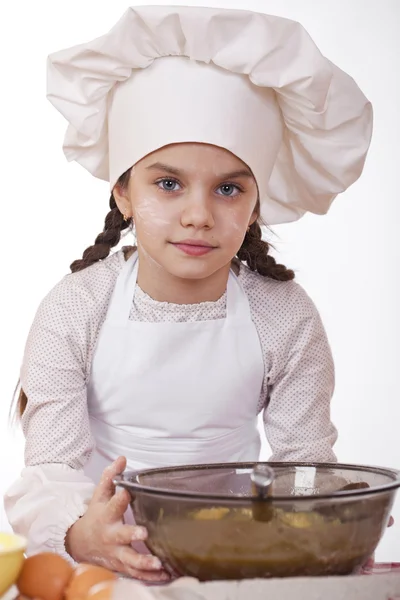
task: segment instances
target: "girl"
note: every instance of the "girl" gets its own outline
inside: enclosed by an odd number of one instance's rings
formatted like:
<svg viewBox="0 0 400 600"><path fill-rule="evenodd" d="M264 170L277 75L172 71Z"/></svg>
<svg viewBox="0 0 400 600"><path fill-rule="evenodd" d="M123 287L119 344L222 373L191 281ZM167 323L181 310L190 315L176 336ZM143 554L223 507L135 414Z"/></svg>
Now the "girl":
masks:
<svg viewBox="0 0 400 600"><path fill-rule="evenodd" d="M262 217L268 225L295 220L307 211L325 213L335 196L354 182L361 173L371 136L371 106L352 79L322 56L301 26L285 19L243 11L177 7L130 8L112 30L100 39L49 56L48 98L70 123L63 146L67 157L80 163L93 175L110 182L110 206L103 232L41 303L28 338L21 373L20 409L26 441L26 468L7 494L4 503L14 530L29 537L30 553L46 550L60 552L73 561L94 562L141 579L155 581L167 578L156 558L139 552L147 532L123 519L129 503L125 491L114 495L113 477L125 469L208 462L257 461L261 449L256 417L263 411L265 430L275 461L334 461L335 429L330 420L330 402L333 390L333 364L328 342L316 308L303 289L293 282L294 273L275 262L261 236ZM138 246L109 254L126 228L134 228Z"/></svg>

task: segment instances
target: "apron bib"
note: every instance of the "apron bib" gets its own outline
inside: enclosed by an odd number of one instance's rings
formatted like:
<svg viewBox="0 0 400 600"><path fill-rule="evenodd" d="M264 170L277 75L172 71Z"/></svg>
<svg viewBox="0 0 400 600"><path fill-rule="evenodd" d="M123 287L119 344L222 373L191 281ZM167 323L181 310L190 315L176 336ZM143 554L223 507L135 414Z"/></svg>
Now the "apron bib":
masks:
<svg viewBox="0 0 400 600"><path fill-rule="evenodd" d="M248 300L237 277L230 271L227 288L227 318L208 321L148 323L129 320L138 272L137 252L126 263L118 277L93 358L90 380L88 386L88 403L90 423L96 447L85 468L85 474L98 483L102 470L120 455L126 456L128 470L199 463L246 461L258 461L260 449L260 438L257 426L257 411L264 373L263 357L257 331L252 321Z"/></svg>

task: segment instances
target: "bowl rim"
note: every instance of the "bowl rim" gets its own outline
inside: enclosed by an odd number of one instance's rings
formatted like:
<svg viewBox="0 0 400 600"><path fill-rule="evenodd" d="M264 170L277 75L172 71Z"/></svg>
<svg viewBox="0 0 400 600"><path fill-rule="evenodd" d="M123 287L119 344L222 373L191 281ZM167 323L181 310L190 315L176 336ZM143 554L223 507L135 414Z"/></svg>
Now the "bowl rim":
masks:
<svg viewBox="0 0 400 600"><path fill-rule="evenodd" d="M16 543L9 547L2 548L0 540L0 557L5 555L23 551L27 550L26 549L28 544L27 539L23 536L9 532L4 532L0 531L0 536L6 536L13 539Z"/></svg>
<svg viewBox="0 0 400 600"><path fill-rule="evenodd" d="M182 490L174 490L146 485L140 482L137 478L157 473L164 474L180 470L180 472L202 470L241 469L245 470L252 469L256 465L267 465L273 468L319 468L335 470L355 470L384 475L392 477L392 482L373 487L354 490L348 490L327 494L292 496L294 495L276 495L256 500L263 502L281 502L285 503L318 501L323 500L358 498L393 491L400 487L400 470L376 466L345 463L291 462L278 462L257 461L253 462L241 462L183 465L135 470L127 470L119 476L114 477L113 482L116 487L121 487L133 493L138 492L156 496L167 496L175 498L183 498L217 500L241 503L246 500L256 499L251 496L219 494Z"/></svg>

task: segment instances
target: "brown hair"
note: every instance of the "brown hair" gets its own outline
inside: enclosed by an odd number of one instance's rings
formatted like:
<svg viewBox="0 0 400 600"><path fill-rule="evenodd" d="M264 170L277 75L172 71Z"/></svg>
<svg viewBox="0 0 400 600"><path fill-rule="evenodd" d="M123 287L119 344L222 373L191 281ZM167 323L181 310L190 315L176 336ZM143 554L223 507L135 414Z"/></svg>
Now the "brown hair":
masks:
<svg viewBox="0 0 400 600"><path fill-rule="evenodd" d="M12 404L10 414L12 421L22 417L26 409L28 401L26 394L20 386L20 382L18 382L17 387L14 393L13 403ZM17 401L16 410L14 414L12 414L15 401L15 397L17 393L19 387L19 391Z"/></svg>
<svg viewBox="0 0 400 600"><path fill-rule="evenodd" d="M246 263L249 269L258 273L263 276L279 281L286 281L293 280L295 276L293 271L280 264L269 254L270 244L262 239L262 232L260 224L260 210L259 201L257 203L258 220L251 225L237 254L239 260ZM95 242L84 251L81 259L76 260L69 266L72 273L82 270L107 257L113 247L119 243L122 231L132 226L132 219L125 220L118 208L112 193L109 202L110 210L106 216L103 231L96 237ZM28 400L22 388L20 388L17 404L17 411L20 416L24 413ZM127 186L131 171L130 169L119 178L118 183L123 189Z"/></svg>
<svg viewBox="0 0 400 600"><path fill-rule="evenodd" d="M82 270L101 260L105 259L109 254L111 249L118 244L121 238L121 233L133 224L131 219L125 220L122 214L118 208L113 194L111 194L109 202L110 210L106 216L103 230L96 238L94 244L88 247L83 253L82 258L74 261L70 266L72 273ZM119 178L118 183L122 188L127 186L131 170L130 168Z"/></svg>

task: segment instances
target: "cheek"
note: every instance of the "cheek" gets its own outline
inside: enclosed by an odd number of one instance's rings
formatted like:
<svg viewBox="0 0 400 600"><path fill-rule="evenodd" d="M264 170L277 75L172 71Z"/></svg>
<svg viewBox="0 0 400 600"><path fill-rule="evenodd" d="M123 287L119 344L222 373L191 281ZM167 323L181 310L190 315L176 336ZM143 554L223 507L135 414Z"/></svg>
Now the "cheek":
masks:
<svg viewBox="0 0 400 600"><path fill-rule="evenodd" d="M242 241L245 235L252 212L252 208L245 206L238 205L229 207L229 210L221 211L219 220L221 233L228 239L232 239L232 244L236 244L238 241Z"/></svg>
<svg viewBox="0 0 400 600"><path fill-rule="evenodd" d="M165 230L170 225L173 218L173 211L171 210L171 206L164 202L163 203L154 198L146 196L133 204L133 214L136 230L139 235L156 236L158 232Z"/></svg>

